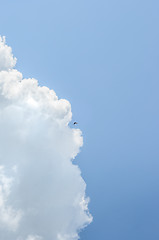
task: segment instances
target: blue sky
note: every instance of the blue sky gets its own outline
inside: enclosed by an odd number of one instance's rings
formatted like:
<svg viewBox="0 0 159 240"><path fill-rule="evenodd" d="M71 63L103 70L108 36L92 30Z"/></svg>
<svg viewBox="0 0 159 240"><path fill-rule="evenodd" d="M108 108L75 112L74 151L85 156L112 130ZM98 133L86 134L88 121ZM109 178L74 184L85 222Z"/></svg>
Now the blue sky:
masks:
<svg viewBox="0 0 159 240"><path fill-rule="evenodd" d="M87 184L87 194L92 199L88 207L94 218L94 222L80 234L82 240L106 239L111 240L147 240L159 238L159 146L159 109L158 105L159 99L159 70L158 66L159 60L159 32L158 28L159 20L159 1L116 0L110 1L105 0L77 1L73 0L63 1L46 0L10 1L6 0L1 3L1 13L0 34L6 36L8 45L12 46L13 52L17 59L17 69L23 73L24 77L33 77L39 80L40 85L44 85L54 89L59 97L68 99L72 104L73 120L79 121L79 127L83 131L84 143L81 153L77 156L76 161L81 169L83 177Z"/></svg>

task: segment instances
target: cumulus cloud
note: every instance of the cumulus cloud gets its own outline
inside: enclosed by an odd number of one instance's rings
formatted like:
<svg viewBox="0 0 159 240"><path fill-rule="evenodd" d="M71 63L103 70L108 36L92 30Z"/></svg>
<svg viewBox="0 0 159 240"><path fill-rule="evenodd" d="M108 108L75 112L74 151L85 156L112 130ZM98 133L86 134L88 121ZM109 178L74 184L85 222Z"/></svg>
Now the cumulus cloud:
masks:
<svg viewBox="0 0 159 240"><path fill-rule="evenodd" d="M16 58L13 57L12 51L11 47L7 46L5 43L5 37L1 38L0 39L0 43L1 41L0 46L0 71L5 70L11 69L15 66L16 62Z"/></svg>
<svg viewBox="0 0 159 240"><path fill-rule="evenodd" d="M73 164L72 161L78 153L83 143L82 132L78 129L70 128L68 124L71 120L72 116L70 103L64 99L58 99L54 91L46 87L39 86L37 79L25 79L20 72L15 69L16 59L13 57L12 50L5 42L5 38L0 38L0 141L0 235L2 239L9 240L77 240L79 231L86 226L92 221L92 217L89 213L88 208L89 199L85 195L86 185L81 176L80 170L78 166Z"/></svg>

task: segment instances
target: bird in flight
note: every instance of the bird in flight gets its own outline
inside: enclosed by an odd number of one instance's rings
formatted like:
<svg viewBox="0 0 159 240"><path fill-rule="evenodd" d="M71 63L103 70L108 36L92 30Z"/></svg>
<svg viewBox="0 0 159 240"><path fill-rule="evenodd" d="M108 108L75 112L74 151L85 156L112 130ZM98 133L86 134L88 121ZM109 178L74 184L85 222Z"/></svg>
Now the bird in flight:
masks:
<svg viewBox="0 0 159 240"><path fill-rule="evenodd" d="M73 124L75 125L79 123L75 122Z"/></svg>

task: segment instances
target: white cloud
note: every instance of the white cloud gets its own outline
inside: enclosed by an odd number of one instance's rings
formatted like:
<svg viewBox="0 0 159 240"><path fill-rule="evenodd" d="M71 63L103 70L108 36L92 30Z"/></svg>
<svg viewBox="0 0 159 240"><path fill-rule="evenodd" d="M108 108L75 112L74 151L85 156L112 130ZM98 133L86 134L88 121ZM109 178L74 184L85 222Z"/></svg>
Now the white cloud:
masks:
<svg viewBox="0 0 159 240"><path fill-rule="evenodd" d="M5 43L5 37L0 37L0 71L2 70L6 70L11 69L15 66L16 62L16 58L13 57L12 51L11 47L7 46Z"/></svg>
<svg viewBox="0 0 159 240"><path fill-rule="evenodd" d="M70 103L64 99L58 99L54 91L44 87L40 87L36 79L23 79L22 74L13 68L16 62L12 54L11 48L6 45L4 39L0 37L0 133L0 216L0 235L6 240L14 239L23 240L77 240L79 230L88 225L92 221L92 217L88 211L88 205L89 199L85 197L86 184L82 178L79 167L73 164L72 161L78 153L83 143L83 138L79 129L72 129L68 126L72 116Z"/></svg>
<svg viewBox="0 0 159 240"><path fill-rule="evenodd" d="M9 205L7 203L11 189L11 186L13 182L13 179L6 176L4 172L4 169L1 165L0 168L0 224L2 228L7 228L5 229L15 231L17 228L20 220L22 216L21 211L16 210L14 209Z"/></svg>
<svg viewBox="0 0 159 240"><path fill-rule="evenodd" d="M26 240L42 240L42 238L40 236L36 235L29 235Z"/></svg>

